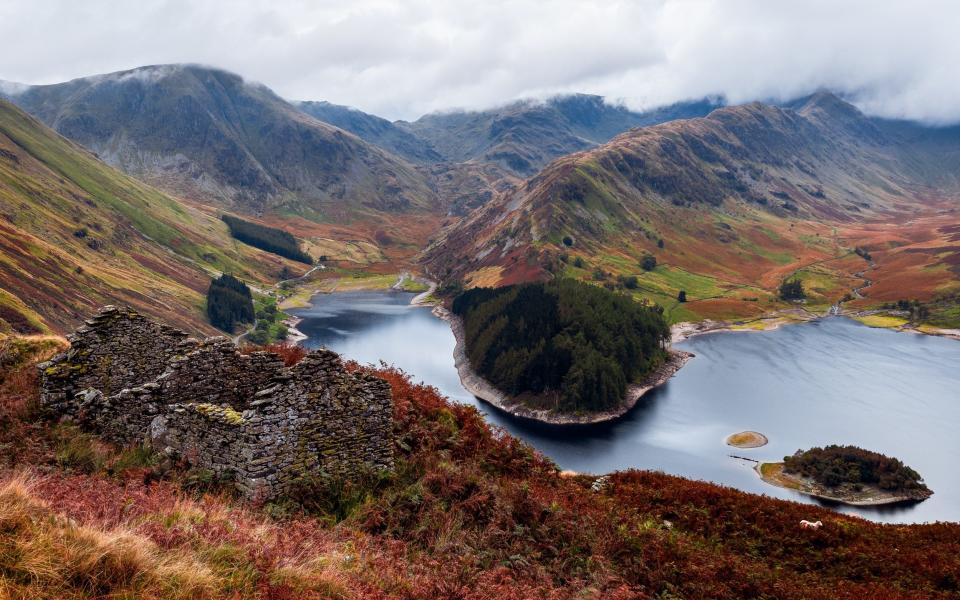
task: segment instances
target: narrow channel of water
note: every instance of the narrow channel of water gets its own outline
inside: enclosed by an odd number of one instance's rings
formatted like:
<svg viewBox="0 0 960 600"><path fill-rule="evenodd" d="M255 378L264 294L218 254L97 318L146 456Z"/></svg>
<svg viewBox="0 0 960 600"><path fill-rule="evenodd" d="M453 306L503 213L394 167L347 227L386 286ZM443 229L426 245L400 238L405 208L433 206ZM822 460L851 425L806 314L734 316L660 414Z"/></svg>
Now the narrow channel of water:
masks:
<svg viewBox="0 0 960 600"><path fill-rule="evenodd" d="M903 507L871 508L837 507L842 511L888 522L960 521L960 434L960 341L874 329L844 318L830 318L767 332L705 334L677 345L698 355L667 384L647 395L633 411L613 423L568 429L519 420L477 400L461 387L452 356L455 341L448 325L425 309L408 306L413 294L398 292L359 292L316 296L313 308L293 311L304 320L298 328L310 337L303 343L309 347L325 346L363 363L392 363L456 401L476 405L492 423L531 443L566 469L596 473L629 468L650 469L710 481L752 492L816 504L806 496L762 483L752 470L752 464L729 457L729 453L777 461L799 449L833 443L852 444L897 457L920 472L936 494L922 503ZM740 430L757 430L767 435L771 444L754 450L733 449L724 444L725 436ZM823 513L811 508L811 518Z"/></svg>

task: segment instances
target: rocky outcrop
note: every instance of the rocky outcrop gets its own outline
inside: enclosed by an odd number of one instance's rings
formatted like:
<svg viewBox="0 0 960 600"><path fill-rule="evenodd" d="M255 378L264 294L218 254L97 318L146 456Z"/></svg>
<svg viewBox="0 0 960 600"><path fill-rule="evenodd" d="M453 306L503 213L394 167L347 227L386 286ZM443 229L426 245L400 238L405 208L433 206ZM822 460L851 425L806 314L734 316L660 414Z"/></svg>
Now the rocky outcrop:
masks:
<svg viewBox="0 0 960 600"><path fill-rule="evenodd" d="M150 321L130 308L106 307L69 338L72 348L41 365L41 406L52 415L68 417L117 444L148 443L153 449L233 480L238 488L250 498L265 499L281 495L299 479L322 474L349 478L365 471L392 468L392 400L389 384L379 378L346 371L338 354L323 349L312 352L293 367L285 367L278 355L264 351L243 355L229 339L217 336L200 342L179 331Z"/></svg>

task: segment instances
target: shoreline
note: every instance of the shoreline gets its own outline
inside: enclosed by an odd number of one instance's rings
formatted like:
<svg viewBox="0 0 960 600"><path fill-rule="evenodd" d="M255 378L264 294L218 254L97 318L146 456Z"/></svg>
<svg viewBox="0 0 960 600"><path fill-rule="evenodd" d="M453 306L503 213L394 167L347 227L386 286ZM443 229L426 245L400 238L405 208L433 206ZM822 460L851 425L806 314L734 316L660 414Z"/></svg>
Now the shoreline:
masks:
<svg viewBox="0 0 960 600"><path fill-rule="evenodd" d="M591 425L610 421L620 418L631 410L646 393L668 381L693 357L693 353L679 350L669 350L670 359L647 376L643 382L629 385L622 404L615 409L587 414L557 414L547 410L540 410L528 408L516 402L514 397L498 389L473 370L466 355L465 340L462 320L442 306L434 306L432 313L449 324L456 340L454 351L455 368L465 389L479 399L518 418L523 418L553 425Z"/></svg>
<svg viewBox="0 0 960 600"><path fill-rule="evenodd" d="M824 492L822 487L808 479L784 474L782 462L767 462L759 461L753 468L763 482L782 489L793 490L810 497L829 502L858 507L865 507L901 504L911 502L921 502L934 493L932 492L922 497L903 495L894 495L886 493L874 486L865 486L862 498L833 496ZM764 473L764 466L768 466L776 471L771 474Z"/></svg>

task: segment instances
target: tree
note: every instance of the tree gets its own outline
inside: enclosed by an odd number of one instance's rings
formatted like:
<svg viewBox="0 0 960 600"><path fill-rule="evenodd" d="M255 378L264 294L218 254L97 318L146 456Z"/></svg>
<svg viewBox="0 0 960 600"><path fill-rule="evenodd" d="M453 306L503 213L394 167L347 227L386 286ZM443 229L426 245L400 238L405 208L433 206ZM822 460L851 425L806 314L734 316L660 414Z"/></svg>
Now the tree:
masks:
<svg viewBox="0 0 960 600"><path fill-rule="evenodd" d="M226 332L232 332L237 323L251 323L255 318L251 291L245 283L230 275L224 274L217 279L211 281L207 294L207 315L212 325Z"/></svg>
<svg viewBox="0 0 960 600"><path fill-rule="evenodd" d="M645 271L652 271L656 267L657 263L656 257L648 254L644 256L641 260L640 265Z"/></svg>
<svg viewBox="0 0 960 600"><path fill-rule="evenodd" d="M293 235L283 230L266 226L224 214L220 217L228 226L232 236L240 241L263 250L306 264L312 264L314 260L300 249L299 244Z"/></svg>
<svg viewBox="0 0 960 600"><path fill-rule="evenodd" d="M798 300L802 299L806 297L802 281L798 278L784 280L779 287L779 295L781 299L789 301Z"/></svg>
<svg viewBox="0 0 960 600"><path fill-rule="evenodd" d="M687 302L687 295L685 291L684 290L680 290L677 297L678 301L678 302L683 303Z"/></svg>
<svg viewBox="0 0 960 600"><path fill-rule="evenodd" d="M665 245L664 239L660 238L657 243L658 248L663 249Z"/></svg>
<svg viewBox="0 0 960 600"><path fill-rule="evenodd" d="M458 295L452 303L452 311L463 318L467 355L473 368L499 388L509 393L551 394L559 398L557 407L562 411L601 410L615 406L621 402L628 383L648 373L666 359L663 345L670 334L660 306L637 303L630 296L571 279L556 279L546 283L534 283L496 288L475 288Z"/></svg>
<svg viewBox="0 0 960 600"><path fill-rule="evenodd" d="M573 266L577 268L585 268L585 263L581 256L575 256L573 262Z"/></svg>
<svg viewBox="0 0 960 600"><path fill-rule="evenodd" d="M569 236L564 236L562 240L563 244L568 247L569 247L573 246L574 242L572 238Z"/></svg>

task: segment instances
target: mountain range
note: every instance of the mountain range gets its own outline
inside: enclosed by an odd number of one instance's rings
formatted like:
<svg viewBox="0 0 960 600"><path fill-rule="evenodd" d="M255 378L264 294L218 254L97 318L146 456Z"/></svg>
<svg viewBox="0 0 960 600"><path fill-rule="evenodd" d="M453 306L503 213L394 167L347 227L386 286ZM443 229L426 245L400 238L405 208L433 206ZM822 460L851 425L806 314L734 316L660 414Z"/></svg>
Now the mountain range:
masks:
<svg viewBox="0 0 960 600"><path fill-rule="evenodd" d="M338 248L370 248L366 255L404 269L418 262L435 278L467 285L495 285L565 275L604 283L639 277L638 296L667 305L674 320L759 314L771 309L778 281L821 264L813 298L831 303L850 287L861 265L848 258L855 238L899 257L888 278L902 271L930 283L920 295L948 292L953 284L938 277L958 254L945 228L906 239L878 238L856 227L936 210L960 186L960 128L870 118L828 91L779 105L756 102L732 107L710 98L639 113L586 94L516 102L492 109L429 114L411 122L389 120L325 101L288 102L263 86L221 70L193 65L160 65L40 86L4 83L0 92L36 119L5 103L6 175L3 187L8 230L5 267L14 279L38 269L28 264L29 248L51 238L76 251L40 278L51 292L28 302L26 288L7 289L8 322L28 329L42 322L58 329L98 302L114 297L139 302L121 285L128 272L90 287L95 293L56 304L53 289L81 286L78 268L89 262L163 272L161 257L173 257L171 303L139 298L140 305L177 306L196 320L205 276L227 269L264 282L282 263L231 243L216 215L225 210L289 230L323 254L338 255ZM111 184L109 213L98 199L104 188L87 189L88 172ZM28 208L41 215L40 198L56 199L57 218L27 217ZM43 140L47 153L39 156L25 140ZM659 266L648 271L639 267L646 255L655 257ZM691 300L681 306L675 299L681 289Z"/></svg>
<svg viewBox="0 0 960 600"><path fill-rule="evenodd" d="M437 199L425 180L409 163L342 130L307 116L265 87L224 71L191 65L160 65L78 79L61 84L23 87L9 98L62 135L90 149L109 164L177 195L257 214L268 212L292 212L323 220L341 220L358 211L406 211L431 208Z"/></svg>
<svg viewBox="0 0 960 600"><path fill-rule="evenodd" d="M767 296L780 278L806 265L840 255L842 243L825 225L872 221L926 208L929 197L956 191L956 153L960 138L916 124L894 123L870 118L832 94L821 92L785 107L756 103L720 108L703 117L674 121L629 131L596 148L557 159L509 194L504 194L447 230L425 253L425 263L437 277L463 280L469 285L492 285L549 277L558 272L582 278L638 275L650 285L649 296L670 306L683 286L699 286L697 296L731 310L729 300ZM648 275L639 266L643 255L655 255L663 266ZM740 303L736 310L752 313L764 310L763 303ZM586 259L582 267L571 267L570 255ZM692 317L693 303L680 308L682 317ZM703 302L700 318L710 314L709 302ZM688 281L691 274L702 278L699 282Z"/></svg>

